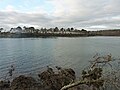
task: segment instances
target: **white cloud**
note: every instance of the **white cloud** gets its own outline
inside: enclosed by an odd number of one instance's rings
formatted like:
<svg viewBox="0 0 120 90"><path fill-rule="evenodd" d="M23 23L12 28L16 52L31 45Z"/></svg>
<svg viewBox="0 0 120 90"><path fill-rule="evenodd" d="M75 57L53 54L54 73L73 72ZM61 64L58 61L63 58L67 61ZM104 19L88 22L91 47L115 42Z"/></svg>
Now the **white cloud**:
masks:
<svg viewBox="0 0 120 90"><path fill-rule="evenodd" d="M93 26L91 25L95 26L99 25L97 26L100 28L99 26L105 26L102 24L105 24L106 25L105 28L108 28L112 26L110 26L108 25L114 24L114 26L117 26L115 25L119 23L118 21L120 20L115 20L116 17L120 18L120 17L117 16L120 15L120 10L119 12L120 6L120 0L91 0L93 1L89 0L59 0L60 1L56 0L52 0L48 1L51 2L54 6L55 12L54 10L53 14L56 18L53 22L60 24L60 23L64 24L63 23L67 25L71 23L71 25L74 25L76 27L80 27L89 28L87 27L91 28ZM114 28L116 27L113 27L113 29ZM107 25L106 24L107 22ZM82 24L84 25L81 25Z"/></svg>
<svg viewBox="0 0 120 90"><path fill-rule="evenodd" d="M8 26L23 25L33 25L37 27L56 27L54 26L63 27L70 27L83 28L92 29L115 28L120 28L120 23L119 25L120 19L120 0L46 0L46 3L52 6L52 13L50 13L44 9L44 5L42 6L37 6L31 11L30 9L28 12L24 12L17 10L16 9L14 6L8 5L5 10L0 12L0 24L4 26Z"/></svg>
<svg viewBox="0 0 120 90"><path fill-rule="evenodd" d="M9 5L3 10L9 12L16 11L14 7L15 6Z"/></svg>

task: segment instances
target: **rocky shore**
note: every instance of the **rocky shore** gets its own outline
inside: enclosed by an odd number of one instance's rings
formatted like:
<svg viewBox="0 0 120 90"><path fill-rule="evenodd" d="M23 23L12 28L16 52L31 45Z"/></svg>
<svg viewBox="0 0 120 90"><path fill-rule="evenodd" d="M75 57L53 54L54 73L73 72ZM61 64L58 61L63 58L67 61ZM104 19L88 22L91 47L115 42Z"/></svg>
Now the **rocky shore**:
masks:
<svg viewBox="0 0 120 90"><path fill-rule="evenodd" d="M21 75L18 77L14 78L11 82L8 80L0 81L0 90L59 90L64 86L69 84L70 83L74 82L75 78L76 78L74 70L70 68L68 69L63 69L59 67L56 67L58 71L56 72L53 71L53 69L48 67L47 70L42 72L43 73L38 74L38 80L35 79L35 78L28 76Z"/></svg>
<svg viewBox="0 0 120 90"><path fill-rule="evenodd" d="M120 70L118 66L118 69L114 69L112 65L113 64L114 64L113 62L117 63L119 66L119 59L114 59L111 55L108 55L100 57L95 55L94 57L95 59L87 69L82 70L82 72L80 78L76 78L75 72L73 69L69 68L62 68L57 66L54 68L52 68L48 66L46 70L42 72L37 75L38 78L34 78L31 76L20 75L17 77L13 78L13 80L7 80L9 79L1 80L0 81L0 90L120 90L120 78L119 80L120 74ZM12 65L9 74L9 76L12 77L12 72L15 70L13 66ZM104 67L107 68L112 69L108 72L109 71L104 71ZM110 67L106 67L109 65L110 65Z"/></svg>

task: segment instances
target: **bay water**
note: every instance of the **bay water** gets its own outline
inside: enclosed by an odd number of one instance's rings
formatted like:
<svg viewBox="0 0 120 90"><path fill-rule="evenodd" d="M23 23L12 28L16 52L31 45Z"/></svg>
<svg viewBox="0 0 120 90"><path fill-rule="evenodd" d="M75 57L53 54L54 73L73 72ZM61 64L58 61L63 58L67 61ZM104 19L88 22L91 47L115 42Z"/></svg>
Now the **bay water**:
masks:
<svg viewBox="0 0 120 90"><path fill-rule="evenodd" d="M45 69L46 69L47 66L53 67L54 68L56 66L60 66L64 68L70 68L74 69L77 74L80 75L81 70L82 70L89 65L89 61L93 60L93 56L97 53L101 54L102 55L112 54L113 57L119 58L120 56L120 37L82 37L70 38L60 37L58 38L0 38L0 79L6 76L7 73L11 65L14 65L15 69L15 73L14 74L15 76L23 74L26 75L34 75L40 72Z"/></svg>

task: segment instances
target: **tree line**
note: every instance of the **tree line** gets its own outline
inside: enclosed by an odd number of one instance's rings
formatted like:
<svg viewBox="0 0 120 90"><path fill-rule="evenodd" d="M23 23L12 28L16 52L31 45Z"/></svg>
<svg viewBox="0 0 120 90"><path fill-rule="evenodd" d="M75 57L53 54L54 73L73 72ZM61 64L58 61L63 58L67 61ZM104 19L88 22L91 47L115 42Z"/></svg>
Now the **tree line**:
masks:
<svg viewBox="0 0 120 90"><path fill-rule="evenodd" d="M87 32L87 30L83 29L79 30L79 29L72 28L74 27L68 28L57 28L59 27L51 28L43 28L37 29L34 27L28 27L24 26L23 28L19 26L15 28L11 28L8 32L17 31L17 30L22 32L31 33L74 33L72 32L76 33L83 32ZM0 27L0 32L5 29L1 28Z"/></svg>

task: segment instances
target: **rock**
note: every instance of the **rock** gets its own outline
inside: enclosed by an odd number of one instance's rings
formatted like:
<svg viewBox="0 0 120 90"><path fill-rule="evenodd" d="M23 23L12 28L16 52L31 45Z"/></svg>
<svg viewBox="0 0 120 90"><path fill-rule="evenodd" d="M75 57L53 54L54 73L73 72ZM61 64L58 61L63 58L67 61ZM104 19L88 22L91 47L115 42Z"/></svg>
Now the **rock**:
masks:
<svg viewBox="0 0 120 90"><path fill-rule="evenodd" d="M59 71L55 73L51 68L48 68L47 70L38 75L40 78L43 84L44 88L44 90L59 90L64 86L74 81L75 79L75 74L74 70L70 69L62 69L62 68L58 70Z"/></svg>
<svg viewBox="0 0 120 90"><path fill-rule="evenodd" d="M11 90L36 90L35 88L36 80L35 79L31 77L27 77L23 75L22 75L18 77L13 80L11 84ZM35 89L33 89L33 88L34 88Z"/></svg>
<svg viewBox="0 0 120 90"><path fill-rule="evenodd" d="M10 81L0 81L0 90L9 90L10 85Z"/></svg>

